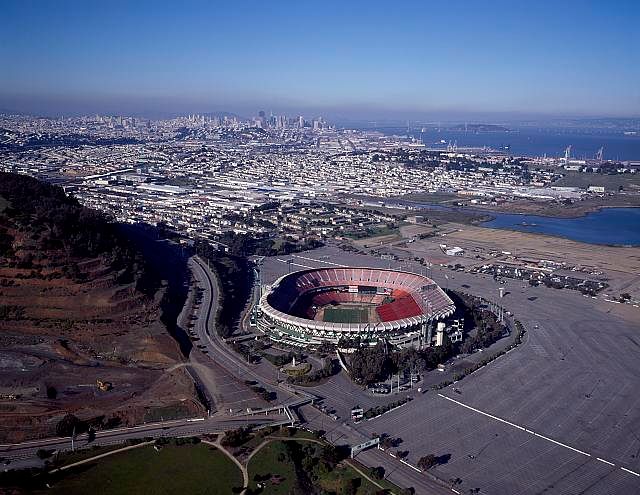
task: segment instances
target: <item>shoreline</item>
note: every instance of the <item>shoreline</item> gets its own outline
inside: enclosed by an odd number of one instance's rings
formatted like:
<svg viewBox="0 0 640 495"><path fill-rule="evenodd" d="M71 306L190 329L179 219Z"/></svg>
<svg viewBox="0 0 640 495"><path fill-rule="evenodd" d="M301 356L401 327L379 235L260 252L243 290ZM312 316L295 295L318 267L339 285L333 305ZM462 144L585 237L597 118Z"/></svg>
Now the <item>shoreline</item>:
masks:
<svg viewBox="0 0 640 495"><path fill-rule="evenodd" d="M564 212L558 212L558 214L540 212L507 211L486 209L489 214L493 213L496 214L511 215L534 216L546 218L565 219L574 219L586 217L590 214L596 213L604 209L611 209L618 208L622 209L635 208L640 208L640 205L594 205L572 209L568 209L564 211L565 214L559 214Z"/></svg>
<svg viewBox="0 0 640 495"><path fill-rule="evenodd" d="M463 207L456 208L456 211L469 213L482 214L482 218L470 222L470 224L481 228L499 231L507 231L558 238L581 243L593 246L603 246L619 248L627 248L640 247L640 242L633 241L629 243L619 242L618 243L589 241L575 238L559 233L541 232L524 228L516 228L516 225L510 225L502 227L487 225L490 222L497 219L499 215L516 215L524 217L537 217L541 219L572 220L576 220L607 209L617 209L640 208L640 206L594 205L592 207L584 208L579 215L572 216L546 215L534 213L506 212L491 210L480 211L477 209L466 209ZM421 206L420 210L430 211L427 206Z"/></svg>
<svg viewBox="0 0 640 495"><path fill-rule="evenodd" d="M536 232L505 227L503 228L492 227L477 225L479 227L486 229L498 231L504 231L548 237L570 241L592 246L619 248L636 248L640 247L640 243L636 244L618 244L604 243L588 242L583 240L573 239L569 237L557 234L553 234L544 232Z"/></svg>
<svg viewBox="0 0 640 495"><path fill-rule="evenodd" d="M441 203L434 203L414 201L406 199L401 199L406 205L415 208L415 210L438 211L447 211L482 215L491 219L487 220L481 219L475 222L483 223L496 218L496 215L511 215L534 216L546 218L569 219L581 218L593 213L606 209L621 208L619 209L640 208L640 204L619 205L599 204L583 206L579 206L574 208L566 207L551 212L547 211L526 210L525 208L516 208L512 210L502 210L489 207L485 208L481 206L451 206Z"/></svg>

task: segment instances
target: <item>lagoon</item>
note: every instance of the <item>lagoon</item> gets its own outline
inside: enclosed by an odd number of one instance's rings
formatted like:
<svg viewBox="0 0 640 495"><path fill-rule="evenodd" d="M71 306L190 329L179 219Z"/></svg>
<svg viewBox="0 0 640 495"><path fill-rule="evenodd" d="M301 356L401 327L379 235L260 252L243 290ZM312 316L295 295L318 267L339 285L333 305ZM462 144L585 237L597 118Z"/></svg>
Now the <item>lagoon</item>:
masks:
<svg viewBox="0 0 640 495"><path fill-rule="evenodd" d="M484 227L513 230L557 236L573 240L592 244L609 245L640 246L640 208L604 208L578 218L559 218L530 215L489 212L495 218L481 224Z"/></svg>

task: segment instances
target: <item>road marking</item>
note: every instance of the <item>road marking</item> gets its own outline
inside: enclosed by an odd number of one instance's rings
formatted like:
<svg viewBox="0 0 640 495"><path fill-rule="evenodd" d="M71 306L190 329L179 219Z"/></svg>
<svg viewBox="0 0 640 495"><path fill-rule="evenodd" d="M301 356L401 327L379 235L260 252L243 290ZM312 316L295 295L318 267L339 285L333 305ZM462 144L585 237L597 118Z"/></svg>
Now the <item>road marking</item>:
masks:
<svg viewBox="0 0 640 495"><path fill-rule="evenodd" d="M451 398L439 393L438 394L439 396L454 403L495 420L524 431L538 437L588 457L591 457L591 454L585 452L535 432L526 428L496 416L490 414Z"/></svg>
<svg viewBox="0 0 640 495"><path fill-rule="evenodd" d="M412 469L417 472L422 473L422 471L418 468L414 466L406 461L402 459L400 459L400 462L406 465Z"/></svg>
<svg viewBox="0 0 640 495"><path fill-rule="evenodd" d="M339 267L344 267L347 265L339 264L335 263L324 260L310 258L298 255L291 255L294 257L302 259L309 261L315 261L313 262L323 263Z"/></svg>
<svg viewBox="0 0 640 495"><path fill-rule="evenodd" d="M446 396L438 392L438 396L461 406L490 418L526 432L560 446L588 457L592 457L592 455L548 437L499 417L495 416L483 411ZM638 477L640 477L640 473L631 470L624 467L620 467L621 470ZM594 458L605 464L615 467L615 464L599 457Z"/></svg>
<svg viewBox="0 0 640 495"><path fill-rule="evenodd" d="M635 476L640 477L640 474L629 469L622 467L620 469Z"/></svg>
<svg viewBox="0 0 640 495"><path fill-rule="evenodd" d="M310 266L294 263L292 262L291 265L292 265L304 268L312 269L315 268ZM279 259L278 257L277 261L284 263L288 263L287 260Z"/></svg>

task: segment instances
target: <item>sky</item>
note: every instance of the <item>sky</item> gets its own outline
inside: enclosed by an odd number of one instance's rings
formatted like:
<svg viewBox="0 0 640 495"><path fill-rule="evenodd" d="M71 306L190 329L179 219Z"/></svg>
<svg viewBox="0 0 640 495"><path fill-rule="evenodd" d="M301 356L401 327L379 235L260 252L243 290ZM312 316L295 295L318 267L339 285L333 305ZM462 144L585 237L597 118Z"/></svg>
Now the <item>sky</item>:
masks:
<svg viewBox="0 0 640 495"><path fill-rule="evenodd" d="M101 113L150 116L225 111L254 116L259 109L274 113L323 115L344 118L451 119L481 117L503 119L536 116L640 116L640 1L511 0L391 1L207 1L94 1L0 0L0 109L43 115L64 115Z"/></svg>

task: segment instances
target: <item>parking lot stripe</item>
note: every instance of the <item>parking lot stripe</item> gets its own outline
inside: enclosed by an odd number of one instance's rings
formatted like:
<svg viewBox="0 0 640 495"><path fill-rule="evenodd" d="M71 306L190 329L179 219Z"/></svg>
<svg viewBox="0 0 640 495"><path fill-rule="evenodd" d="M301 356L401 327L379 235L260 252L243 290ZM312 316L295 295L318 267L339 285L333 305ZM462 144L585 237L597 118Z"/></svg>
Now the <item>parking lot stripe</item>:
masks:
<svg viewBox="0 0 640 495"><path fill-rule="evenodd" d="M291 263L291 265L300 267L310 269L315 267L313 267L296 263ZM287 260L279 259L276 260L282 263L288 263Z"/></svg>
<svg viewBox="0 0 640 495"><path fill-rule="evenodd" d="M324 260L317 259L313 258L310 258L298 255L292 255L292 257L293 257L309 261L317 262L339 267L343 267L346 265L331 262Z"/></svg>
<svg viewBox="0 0 640 495"><path fill-rule="evenodd" d="M626 472L634 475L638 477L640 477L640 474L638 473L623 467L621 467L621 471L622 470Z"/></svg>
<svg viewBox="0 0 640 495"><path fill-rule="evenodd" d="M587 457L591 457L591 454L585 452L550 438L523 427L499 417L490 414L473 407L451 398L439 393L438 394L439 396L454 403L495 420L503 423L515 428L519 429L555 444L576 452Z"/></svg>

